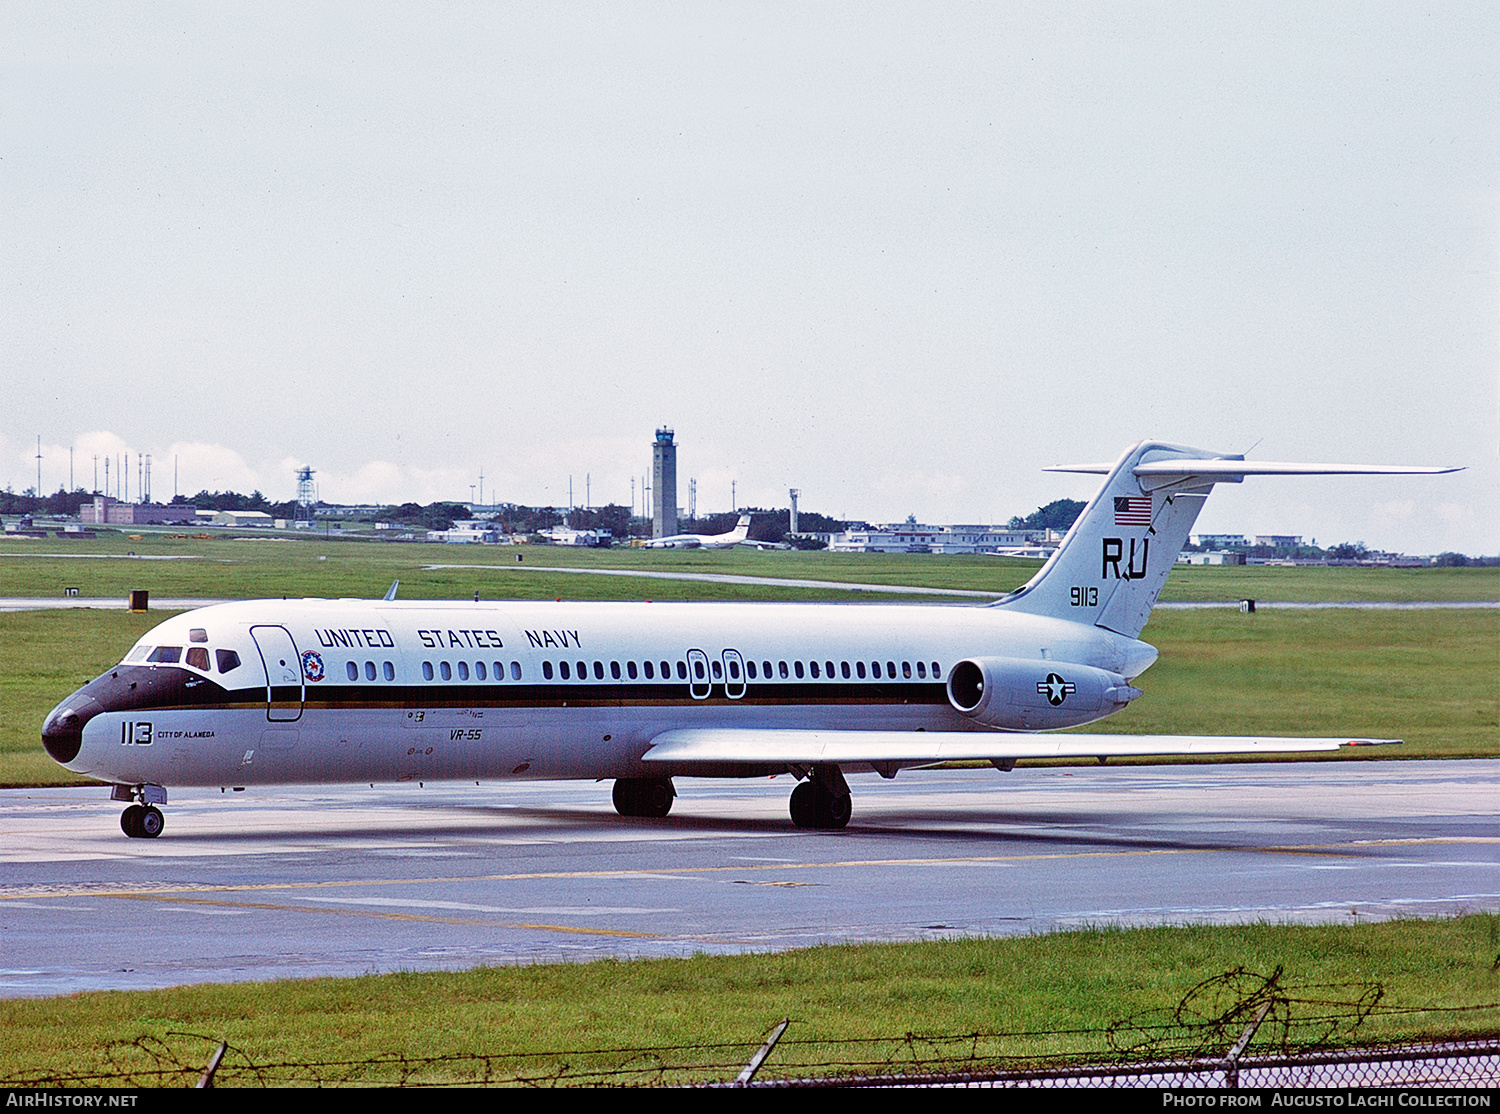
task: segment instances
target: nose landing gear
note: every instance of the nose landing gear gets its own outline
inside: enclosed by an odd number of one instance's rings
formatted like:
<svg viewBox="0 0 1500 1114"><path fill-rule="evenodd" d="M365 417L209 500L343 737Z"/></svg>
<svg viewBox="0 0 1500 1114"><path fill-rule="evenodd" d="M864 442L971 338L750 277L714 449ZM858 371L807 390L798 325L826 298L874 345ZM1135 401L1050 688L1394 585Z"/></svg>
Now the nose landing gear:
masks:
<svg viewBox="0 0 1500 1114"><path fill-rule="evenodd" d="M121 827L126 835L133 838L156 838L164 828L164 817L161 811L154 806L144 806L136 804L125 809L121 817Z"/></svg>
<svg viewBox="0 0 1500 1114"><path fill-rule="evenodd" d="M120 821L122 830L128 837L154 839L160 835L164 827L164 815L157 806L167 802L166 790L162 786L149 785L133 786L115 785L112 790L111 799L118 801L133 801L123 812Z"/></svg>

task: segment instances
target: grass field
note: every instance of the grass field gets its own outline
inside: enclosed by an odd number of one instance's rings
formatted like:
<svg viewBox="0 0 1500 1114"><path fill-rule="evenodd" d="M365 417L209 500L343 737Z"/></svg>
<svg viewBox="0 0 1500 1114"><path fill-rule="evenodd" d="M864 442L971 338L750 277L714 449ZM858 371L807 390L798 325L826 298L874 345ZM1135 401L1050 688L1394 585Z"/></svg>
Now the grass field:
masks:
<svg viewBox="0 0 1500 1114"><path fill-rule="evenodd" d="M1130 1019L1113 1042L1129 1046L1143 1038L1200 983L1238 968L1265 976L1281 968L1283 1001L1251 1050L1265 1049L1285 1033L1291 1042L1362 1043L1493 1033L1500 1029L1500 915L1482 914L1457 919L1314 927L1267 925L1079 931L1040 937L815 948L770 955L491 968L462 972L188 987L162 991L91 993L53 999L0 1001L0 1081L19 1081L129 1071L145 1073L173 1058L200 1069L219 1038L234 1046L219 1084L255 1083L244 1063L322 1065L269 1071L272 1082L433 1083L582 1076L627 1065L644 1073L625 1080L733 1078L735 1067L657 1072L676 1063L742 1065L773 1024L786 1017L794 1023L762 1077L797 1075L830 1061L888 1056L896 1067L953 1046L1005 1059L1111 1055L1107 1026ZM1228 1012L1255 979L1240 978L1197 1001L1192 1013L1207 1019ZM1168 1041L1199 1041L1221 1056L1245 1023L1243 1017L1220 1028L1166 1032ZM965 1034L989 1034L953 1042L930 1039ZM885 1038L873 1048L840 1043ZM189 1086L197 1071L170 1081ZM1358 1002L1375 1007L1360 1021Z"/></svg>
<svg viewBox="0 0 1500 1114"><path fill-rule="evenodd" d="M1038 569L1038 562L1007 558L910 554L844 554L786 551L585 550L566 547L484 547L362 542L302 537L203 541L147 534L138 540L108 534L90 542L0 540L0 596L62 596L66 587L77 587L81 596L124 598L130 589L148 589L154 597L266 598L283 596L380 597L393 579L401 579L401 598L466 598L478 589L484 598L632 599L721 598L790 599L823 597L821 592L790 588L694 585L690 582L576 576L556 577L532 571L535 566L710 573L891 585L896 596L903 585L1004 593L1022 584ZM1399 569L1235 567L1175 568L1162 595L1163 600L1234 601L1500 600L1500 569ZM427 570L437 564L472 567Z"/></svg>
<svg viewBox="0 0 1500 1114"><path fill-rule="evenodd" d="M1216 610L1156 612L1143 637L1159 648L1162 658L1142 679L1147 696L1093 730L1134 733L1349 735L1404 738L1408 745L1341 757L1500 756L1500 611L1259 611ZM401 598L498 598L851 600L847 591L562 574L540 571L540 566L704 572L893 585L892 599L902 584L1005 592L1033 574L1036 563L927 555L849 555L789 552L599 551L520 547L524 562L516 568L513 549L296 540L212 541L110 537L91 543L0 542L0 596L59 596L70 586L86 597L124 597L131 588L147 588L154 597L379 596L393 579L401 579ZM169 614L94 610L0 613L0 786L73 783L40 749L39 730L46 713L74 688L114 664L140 634ZM1451 600L1500 598L1500 569L1194 568L1174 569L1163 597L1221 600ZM47 551L115 556L33 557L44 544ZM430 564L502 565L498 568L427 569ZM128 552L184 560L131 560Z"/></svg>

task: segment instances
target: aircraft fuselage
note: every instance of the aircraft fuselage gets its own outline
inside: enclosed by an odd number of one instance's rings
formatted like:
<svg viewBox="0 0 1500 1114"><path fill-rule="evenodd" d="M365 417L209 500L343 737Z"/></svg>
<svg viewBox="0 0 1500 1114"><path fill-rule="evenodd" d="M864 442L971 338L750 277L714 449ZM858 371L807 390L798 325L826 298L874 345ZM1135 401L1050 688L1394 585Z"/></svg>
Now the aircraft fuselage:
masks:
<svg viewBox="0 0 1500 1114"><path fill-rule="evenodd" d="M442 603L304 600L226 603L171 618L143 637L123 662L58 705L43 730L48 751L72 771L116 784L220 785L459 778L614 778L692 773L711 776L777 772L752 762L679 769L646 768L641 756L662 732L699 727L953 732L988 729L950 701L947 682L957 663L974 658L1010 661L1027 672L1010 727L1026 731L1090 722L1123 707L1074 688L1069 676L1108 674L1121 685L1155 660L1155 650L1136 640L1061 620L963 606L798 604Z"/></svg>

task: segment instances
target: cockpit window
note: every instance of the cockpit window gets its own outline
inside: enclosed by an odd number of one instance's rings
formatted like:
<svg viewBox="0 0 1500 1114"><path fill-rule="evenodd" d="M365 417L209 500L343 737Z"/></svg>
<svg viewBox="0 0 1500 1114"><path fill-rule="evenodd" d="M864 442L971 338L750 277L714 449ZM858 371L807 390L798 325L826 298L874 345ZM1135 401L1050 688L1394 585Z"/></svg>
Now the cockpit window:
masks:
<svg viewBox="0 0 1500 1114"><path fill-rule="evenodd" d="M233 649L216 649L215 654L219 672L227 673L239 667L241 663L239 655Z"/></svg>
<svg viewBox="0 0 1500 1114"><path fill-rule="evenodd" d="M205 628L192 628L189 632L189 641L193 643L204 643L208 642L208 636Z"/></svg>
<svg viewBox="0 0 1500 1114"><path fill-rule="evenodd" d="M191 667L205 672L209 671L210 667L208 652L206 648L201 646L193 646L187 649L186 664Z"/></svg>
<svg viewBox="0 0 1500 1114"><path fill-rule="evenodd" d="M151 651L151 647L146 645L141 645L134 648L125 660L132 662L143 660Z"/></svg>
<svg viewBox="0 0 1500 1114"><path fill-rule="evenodd" d="M147 659L148 662L159 663L176 663L181 659L182 647L178 646L162 646L155 648Z"/></svg>

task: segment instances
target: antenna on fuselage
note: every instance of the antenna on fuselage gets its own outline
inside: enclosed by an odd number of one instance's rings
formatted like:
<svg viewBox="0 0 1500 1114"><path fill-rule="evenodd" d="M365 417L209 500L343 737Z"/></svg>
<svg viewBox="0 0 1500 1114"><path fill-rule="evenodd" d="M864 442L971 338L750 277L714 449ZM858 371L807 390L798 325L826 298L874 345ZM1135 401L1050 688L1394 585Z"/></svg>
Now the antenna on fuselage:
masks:
<svg viewBox="0 0 1500 1114"><path fill-rule="evenodd" d="M385 594L383 598L387 602L395 600L400 581L397 578L392 584Z"/></svg>

